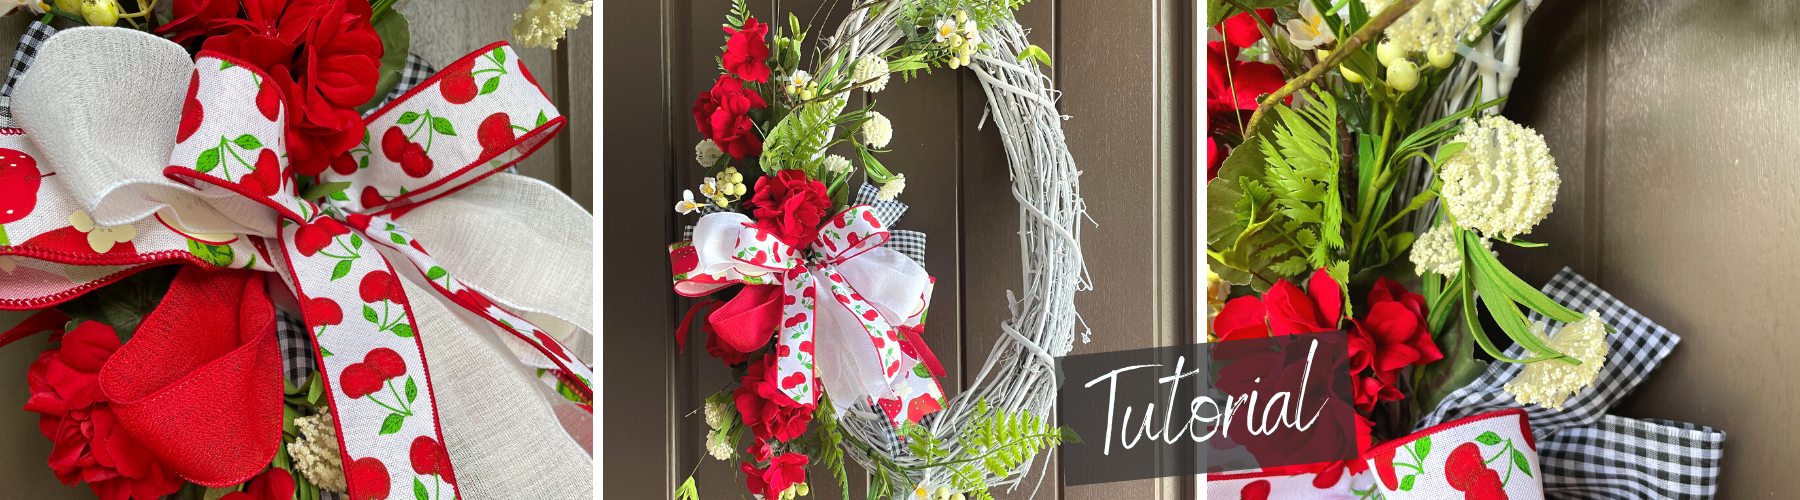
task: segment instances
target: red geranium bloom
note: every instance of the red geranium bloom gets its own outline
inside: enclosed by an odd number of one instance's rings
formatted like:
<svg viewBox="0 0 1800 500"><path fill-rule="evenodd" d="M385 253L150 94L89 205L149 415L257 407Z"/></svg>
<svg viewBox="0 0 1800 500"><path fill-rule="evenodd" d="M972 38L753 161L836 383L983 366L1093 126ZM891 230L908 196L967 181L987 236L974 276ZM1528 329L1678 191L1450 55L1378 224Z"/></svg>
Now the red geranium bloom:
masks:
<svg viewBox="0 0 1800 500"><path fill-rule="evenodd" d="M237 57L269 74L287 100L289 161L300 175L317 175L361 141L365 124L354 108L373 97L383 50L382 43L369 22L372 16L369 3L355 0L246 0L243 19L214 19L207 22L205 49Z"/></svg>
<svg viewBox="0 0 1800 500"><path fill-rule="evenodd" d="M30 367L27 380L32 395L23 409L40 413L39 431L55 443L48 461L56 476L66 485L72 486L78 481L86 481L95 494L105 500L153 500L177 491L185 481L154 458L149 450L135 443L118 423L98 383L98 371L122 345L112 327L88 321L61 338L61 348L45 351Z"/></svg>
<svg viewBox="0 0 1800 500"><path fill-rule="evenodd" d="M759 178L755 184L755 194L752 200L758 227L770 231L785 243L795 248L805 248L816 240L820 225L831 205L825 185L821 181L810 180L803 170L783 170L776 175Z"/></svg>
<svg viewBox="0 0 1800 500"><path fill-rule="evenodd" d="M218 500L288 500L294 498L296 485L291 473L283 469L271 467L248 482L244 491L228 493Z"/></svg>
<svg viewBox="0 0 1800 500"><path fill-rule="evenodd" d="M212 29L216 29L220 22L237 18L240 0L177 0L172 7L174 18L156 29L159 34L175 33L169 40L178 43L182 43L193 37L206 34Z"/></svg>
<svg viewBox="0 0 1800 500"><path fill-rule="evenodd" d="M1280 69L1271 64L1254 61L1238 61L1236 57L1239 47L1228 46L1221 42L1208 42L1207 47L1208 94L1207 101L1209 128L1214 133L1239 133L1242 125L1249 120L1251 114L1259 105L1259 97L1278 91L1286 82Z"/></svg>
<svg viewBox="0 0 1800 500"><path fill-rule="evenodd" d="M1364 316L1353 321L1349 350L1355 375L1356 403L1360 410L1369 411L1378 400L1398 400L1403 396L1395 386L1399 371L1408 366L1427 364L1444 358L1426 328L1427 309L1423 297L1386 278L1379 278L1369 296L1369 306ZM1364 367L1373 369L1374 377L1360 375Z"/></svg>
<svg viewBox="0 0 1800 500"><path fill-rule="evenodd" d="M745 20L742 30L734 29L728 26L722 27L725 32L731 34L722 58L723 68L746 81L761 82L768 82L770 70L766 63L770 50L765 40L769 25L758 22L753 16Z"/></svg>
<svg viewBox="0 0 1800 500"><path fill-rule="evenodd" d="M760 360L749 365L747 374L741 380L741 385L734 393L734 399L739 413L756 438L763 440L788 441L803 433L811 419L813 407L809 404L798 404L780 390L776 379L778 358L770 352Z"/></svg>
<svg viewBox="0 0 1800 500"><path fill-rule="evenodd" d="M760 495L766 498L775 498L794 484L805 481L805 467L809 462L809 457L796 453L786 453L774 457L767 468L759 468L750 463L743 463L740 469L746 476L746 486L750 493Z"/></svg>
<svg viewBox="0 0 1800 500"><path fill-rule="evenodd" d="M1233 46L1240 48L1247 47L1263 39L1263 35L1259 28L1256 20L1252 18L1250 13L1239 13L1227 19L1214 28ZM1262 19L1263 24L1275 25L1277 19L1273 9L1255 9L1256 16Z"/></svg>
<svg viewBox="0 0 1800 500"><path fill-rule="evenodd" d="M698 130L708 137L722 150L736 159L759 155L762 149L762 140L756 135L754 122L747 115L750 109L766 108L767 104L756 92L744 88L743 82L729 75L721 75L711 90L700 94L692 110Z"/></svg>
<svg viewBox="0 0 1800 500"><path fill-rule="evenodd" d="M1210 136L1207 139L1206 149L1207 159L1207 181L1209 182L1218 176L1218 172L1223 162L1229 156L1230 150L1222 141Z"/></svg>
<svg viewBox="0 0 1800 500"><path fill-rule="evenodd" d="M1371 432L1372 422L1360 415L1355 415L1359 454L1357 458L1348 460L1266 468L1265 471L1295 475L1303 473L1311 473L1316 474L1313 480L1313 486L1318 489L1329 489L1336 485L1347 471L1349 476L1355 476L1369 469L1366 459L1370 457L1365 453L1373 447Z"/></svg>
<svg viewBox="0 0 1800 500"><path fill-rule="evenodd" d="M1280 335L1312 333L1336 330L1342 314L1342 287L1322 269L1313 273L1309 281L1308 289L1304 292L1290 282L1279 280L1259 299L1255 297L1241 297L1228 302L1214 320L1214 328L1220 341Z"/></svg>

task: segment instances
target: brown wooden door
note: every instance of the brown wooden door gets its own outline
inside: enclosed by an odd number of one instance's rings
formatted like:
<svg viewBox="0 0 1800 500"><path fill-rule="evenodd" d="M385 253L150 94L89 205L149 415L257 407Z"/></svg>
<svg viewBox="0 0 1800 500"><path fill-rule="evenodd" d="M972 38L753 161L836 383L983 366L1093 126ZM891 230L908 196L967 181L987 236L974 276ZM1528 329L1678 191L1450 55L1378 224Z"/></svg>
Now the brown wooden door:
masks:
<svg viewBox="0 0 1800 500"><path fill-rule="evenodd" d="M671 332L692 301L672 294L665 248L693 218L670 211L681 189L695 187L703 174L693 159L692 146L701 139L689 111L696 95L712 86L728 0L662 0L605 3L602 194L603 240L603 491L611 498L670 498L676 485L698 466L698 488L705 499L748 497L735 466L706 456L702 443L707 426L697 412L704 398L728 385L728 368L704 353L699 335L689 339L687 352L678 352ZM1034 0L1017 13L1033 42L1052 53L1069 148L1082 171L1081 188L1094 226L1084 227L1084 249L1095 290L1077 294L1077 308L1094 334L1092 344L1076 343L1075 354L1190 342L1194 335L1191 302L1193 202L1200 182L1194 172L1196 4L1193 0ZM945 389L954 394L984 362L1008 316L1006 290L1021 291L1017 205L1011 196L1005 155L994 127L978 128L986 98L972 73L942 69L905 83L896 78L878 97L877 110L892 118L896 135L882 163L907 175L907 190L899 199L912 207L897 227L929 234L926 269L938 279L925 339L946 366ZM1064 489L1055 477L1047 479L1036 498L1192 498L1189 482L1170 478ZM803 21L819 10L815 31L834 27L856 1L751 1L758 18L794 11ZM825 500L842 496L823 468L813 468L814 494ZM1018 491L1003 498L1028 498L1038 478L1035 472Z"/></svg>
<svg viewBox="0 0 1800 500"><path fill-rule="evenodd" d="M1593 0L1545 2L1528 23L1521 73L1504 114L1543 133L1564 179L1552 216L1526 239L1550 243L1546 249L1503 249L1502 258L1526 280L1540 285L1566 264L1683 338L1670 357L1613 411L1627 417L1681 420L1727 431L1718 498L1791 497L1800 486L1800 477L1785 469L1800 447L1800 436L1790 427L1800 406L1794 381L1800 378L1792 326L1800 268L1792 264L1800 238L1799 142L1794 141L1799 106L1792 91L1800 70L1792 61L1800 54L1800 4L1785 0L1685 1Z"/></svg>

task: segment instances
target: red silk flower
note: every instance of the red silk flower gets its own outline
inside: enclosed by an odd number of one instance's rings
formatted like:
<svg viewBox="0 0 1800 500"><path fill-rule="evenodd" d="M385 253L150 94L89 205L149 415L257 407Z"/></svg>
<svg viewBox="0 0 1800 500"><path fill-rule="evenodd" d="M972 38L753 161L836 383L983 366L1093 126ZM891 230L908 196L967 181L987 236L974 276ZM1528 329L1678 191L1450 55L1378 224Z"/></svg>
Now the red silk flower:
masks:
<svg viewBox="0 0 1800 500"><path fill-rule="evenodd" d="M112 327L88 321L61 338L61 347L44 352L30 367L26 380L32 395L23 409L40 413L39 431L54 444L48 463L60 481L72 487L77 481L86 481L94 493L103 500L153 500L176 491L186 482L154 457L150 450L136 443L118 422L99 384L98 371L122 345Z"/></svg>
<svg viewBox="0 0 1800 500"><path fill-rule="evenodd" d="M746 475L746 487L749 492L767 498L777 498L791 486L805 480L805 467L810 460L806 455L795 453L786 453L772 458L767 468L759 468L750 463L743 463L739 469Z"/></svg>
<svg viewBox="0 0 1800 500"><path fill-rule="evenodd" d="M761 82L768 82L770 70L766 63L770 50L765 40L768 30L768 24L759 23L753 16L745 20L742 30L726 26L721 28L731 35L722 58L723 68L746 81Z"/></svg>
<svg viewBox="0 0 1800 500"><path fill-rule="evenodd" d="M245 0L242 18L235 18L235 10L213 5L220 0L185 0L176 6L178 21L159 29L185 37L209 35L202 47L241 59L269 74L288 102L287 123L289 161L300 175L318 175L362 140L365 125L361 117L353 108L373 98L384 46L370 24L372 16L369 3L357 0Z"/></svg>
<svg viewBox="0 0 1800 500"><path fill-rule="evenodd" d="M776 377L778 358L772 353L768 353L761 360L750 363L747 373L741 380L741 386L733 392L736 407L744 422L758 439L785 442L803 434L812 417L812 405L797 404L778 388Z"/></svg>
<svg viewBox="0 0 1800 500"><path fill-rule="evenodd" d="M820 225L831 205L825 186L822 182L808 179L803 170L783 170L776 175L759 178L755 185L755 194L752 200L758 227L771 232L789 246L799 249L807 247L816 240Z"/></svg>
<svg viewBox="0 0 1800 500"><path fill-rule="evenodd" d="M733 299L713 310L707 321L719 342L739 353L749 353L769 343L780 321L785 296L780 285L750 285L746 284ZM714 340L709 338L709 351Z"/></svg>
<svg viewBox="0 0 1800 500"><path fill-rule="evenodd" d="M760 155L763 145L761 139L756 135L754 121L746 114L752 109L766 108L767 104L756 92L745 88L742 81L730 75L721 75L712 89L699 95L692 110L698 130L708 137L723 151L740 160L746 157Z"/></svg>
<svg viewBox="0 0 1800 500"><path fill-rule="evenodd" d="M1341 286L1324 271L1313 272L1306 292L1284 280L1279 280L1260 298L1246 296L1231 300L1222 309L1213 322L1219 340L1231 340L1279 335L1312 333L1336 330L1343 310Z"/></svg>
<svg viewBox="0 0 1800 500"><path fill-rule="evenodd" d="M1397 282L1380 277L1369 294L1369 306L1364 316L1353 321L1349 345L1356 406L1363 411L1369 411L1377 401L1400 399L1403 395L1396 386L1399 371L1408 366L1427 364L1444 358L1426 328L1427 309L1423 297L1407 290ZM1365 367L1373 370L1373 376L1361 375Z"/></svg>
<svg viewBox="0 0 1800 500"><path fill-rule="evenodd" d="M244 491L232 492L223 496L218 500L288 500L294 498L296 488L296 484L290 472L279 468L271 467L248 482Z"/></svg>

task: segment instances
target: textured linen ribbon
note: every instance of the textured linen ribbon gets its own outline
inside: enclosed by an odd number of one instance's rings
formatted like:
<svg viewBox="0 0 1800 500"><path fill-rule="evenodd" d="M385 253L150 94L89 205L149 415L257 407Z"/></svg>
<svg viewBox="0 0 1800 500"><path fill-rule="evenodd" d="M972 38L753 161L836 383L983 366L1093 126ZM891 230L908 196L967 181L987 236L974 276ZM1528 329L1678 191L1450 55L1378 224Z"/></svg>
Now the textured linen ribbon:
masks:
<svg viewBox="0 0 1800 500"><path fill-rule="evenodd" d="M349 185L320 204L296 196L297 182L285 159L288 98L263 72L231 57L205 51L192 60L181 47L142 32L115 28L72 28L49 39L17 89L14 110L22 129L0 130L0 232L0 281L0 308L29 309L53 305L147 267L185 261L210 270L233 268L277 272L298 298L318 350L340 438L350 498L386 498L392 488L448 483L456 494L455 474L447 460L416 460L420 452L444 447L430 372L412 300L401 287L402 271L491 325L522 364L553 370L563 382L591 402L591 372L554 335L533 324L593 331L586 282L559 293L543 293L531 280L549 271L564 274L560 281L592 274L585 257L551 249L539 220L587 224L586 213L542 183L499 179L471 186L530 155L565 123L510 47L499 42L466 56L367 119L367 130L346 162L336 162L319 180ZM516 240L544 245L529 264L491 261L516 256L482 252L485 242L456 237L476 223L512 222ZM160 451L158 457L202 485L235 484L245 479L208 460ZM213 363L190 363L153 372L172 381L229 371L251 379L262 370L225 370ZM263 444L214 439L192 446L216 446L209 458L251 456L278 443L271 435ZM435 259L397 218L409 213L453 249ZM229 343L274 346L272 324L246 310L242 324L216 333L229 336L249 327L268 339L229 339ZM173 291L158 313L173 306L199 318L203 308L230 308L210 301L180 299ZM122 385L118 400L137 401L144 391L173 391L152 382ZM129 343L146 352L166 351L177 343L149 335ZM227 402L195 397L186 408L198 412ZM142 433L181 433L180 427L163 420ZM492 183L521 191L505 196L478 194ZM556 198L565 204L516 203L514 208L483 205ZM411 264L398 272L389 259L396 255ZM251 296L239 308L262 307ZM453 278L445 267L467 271Z"/></svg>
<svg viewBox="0 0 1800 500"><path fill-rule="evenodd" d="M714 315L714 328L729 345L745 353L765 344L772 329L776 337L777 373L780 389L798 405L815 405L822 382L840 412L866 397L882 408L895 426L941 409L942 391L923 359L935 360L916 333L925 316L933 280L914 260L882 246L890 235L871 207L857 204L826 220L817 240L803 253L756 226L747 216L733 212L714 213L701 218L694 230L694 239L670 245L676 293L695 298L737 283L750 285L731 302L762 302L781 294L780 324L770 325L753 313L733 315L752 307L727 304ZM832 299L821 304L817 299L823 295Z"/></svg>

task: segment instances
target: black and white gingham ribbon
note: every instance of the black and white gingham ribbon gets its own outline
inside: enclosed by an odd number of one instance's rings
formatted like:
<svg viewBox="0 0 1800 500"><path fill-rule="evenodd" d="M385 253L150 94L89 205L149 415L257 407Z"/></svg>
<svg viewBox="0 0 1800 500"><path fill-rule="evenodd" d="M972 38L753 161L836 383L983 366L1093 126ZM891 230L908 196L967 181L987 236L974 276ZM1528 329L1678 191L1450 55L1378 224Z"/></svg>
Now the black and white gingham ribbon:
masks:
<svg viewBox="0 0 1800 500"><path fill-rule="evenodd" d="M310 333L301 318L277 309L276 331L280 350L283 357L283 372L286 379L297 386L307 383L311 373L317 368L314 346Z"/></svg>
<svg viewBox="0 0 1800 500"><path fill-rule="evenodd" d="M1667 356L1681 339L1566 267L1541 289L1549 298L1577 312L1597 311L1604 322L1618 331L1608 337L1610 353L1593 386L1568 399L1562 412L1538 405L1523 407L1539 444L1544 484L1548 498L1610 499L1619 498L1711 498L1715 493L1726 432L1690 423L1655 420L1638 420L1606 414L1619 400L1630 393ZM1517 376L1524 365L1496 362L1471 384L1454 392L1416 424L1415 430L1495 410L1521 407L1502 386ZM1564 326L1533 312L1529 321L1546 321L1551 332ZM1507 357L1524 358L1524 348L1516 345L1507 350Z"/></svg>
<svg viewBox="0 0 1800 500"><path fill-rule="evenodd" d="M0 84L0 128L14 128L18 126L12 118L10 103L10 96L17 81L33 63L40 46L58 31L47 24L33 20L20 40L4 82Z"/></svg>
<svg viewBox="0 0 1800 500"><path fill-rule="evenodd" d="M1633 419L1607 414L1594 425L1565 428L1539 443L1540 465L1547 497L1561 499L1678 498L1691 499L1712 498L1716 493L1725 432L1708 427L1684 422Z"/></svg>
<svg viewBox="0 0 1800 500"><path fill-rule="evenodd" d="M890 239L882 246L901 253L923 266L926 247L926 234L922 232L896 229L891 229L908 208L906 204L896 201L881 201L876 198L877 189L871 185L863 184L853 204L869 205L882 225L889 228ZM726 211L710 204L699 208L701 216ZM692 240L693 225L686 225L683 231L682 240Z"/></svg>

